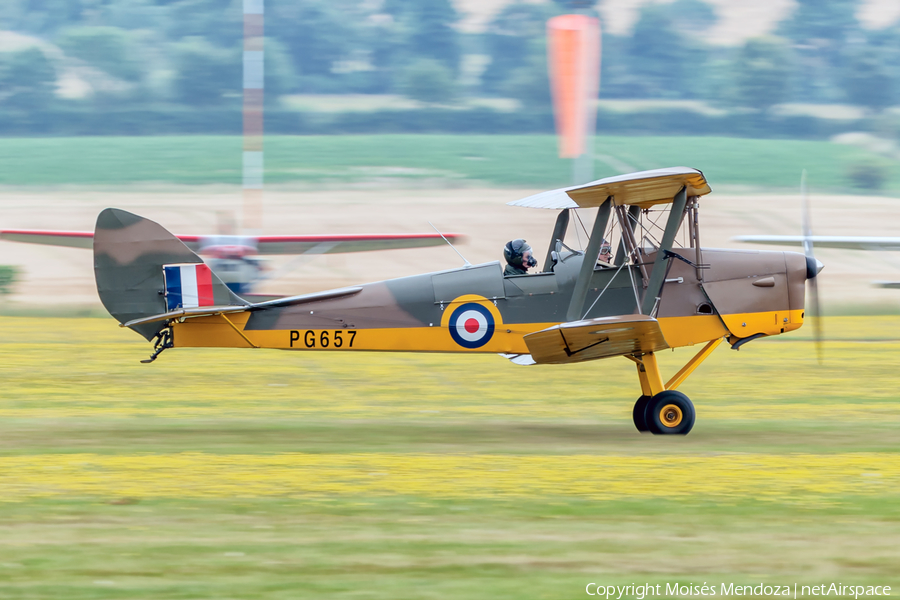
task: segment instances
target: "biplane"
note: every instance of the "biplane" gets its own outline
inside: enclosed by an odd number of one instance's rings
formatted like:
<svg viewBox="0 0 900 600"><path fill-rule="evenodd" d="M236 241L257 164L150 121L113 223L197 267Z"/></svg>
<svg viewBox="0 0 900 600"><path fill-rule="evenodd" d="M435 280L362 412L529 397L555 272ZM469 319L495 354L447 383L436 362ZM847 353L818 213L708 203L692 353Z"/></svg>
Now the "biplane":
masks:
<svg viewBox="0 0 900 600"><path fill-rule="evenodd" d="M632 411L636 428L656 434L688 434L696 420L693 404L678 388L725 339L736 349L750 341L795 330L804 323L805 283L820 272L822 263L798 253L700 248L699 199L712 191L701 171L682 166L613 177L544 193L509 203L513 206L559 210L541 273L505 277L498 261L252 304L227 288L189 248L155 222L118 209L105 209L98 217L93 245L96 282L103 305L122 324L155 343L151 361L168 348L211 347L258 348L338 352L376 351L498 353L519 364L566 364L621 356L635 364L641 391ZM595 209L596 215L584 250L575 250L563 243L575 208ZM703 345L670 380L663 379L656 355L663 349ZM611 260L597 262L604 240L617 249Z"/></svg>
<svg viewBox="0 0 900 600"><path fill-rule="evenodd" d="M265 273L264 256L283 255L299 255L310 257L314 255L425 247L443 245L447 240L461 241L464 237L455 233L415 233L383 234L370 234L262 235L176 235L191 250L205 257L209 267L231 290L239 294L249 294L262 280L273 278ZM66 247L92 249L94 232L8 229L0 231L0 239L17 242Z"/></svg>

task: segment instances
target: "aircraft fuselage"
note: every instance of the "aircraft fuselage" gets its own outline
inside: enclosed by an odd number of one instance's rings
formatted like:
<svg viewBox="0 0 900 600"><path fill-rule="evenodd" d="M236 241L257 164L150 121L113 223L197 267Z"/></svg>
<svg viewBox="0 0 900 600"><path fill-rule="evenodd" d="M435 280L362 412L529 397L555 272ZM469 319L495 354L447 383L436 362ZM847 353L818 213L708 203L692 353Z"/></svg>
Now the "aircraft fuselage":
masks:
<svg viewBox="0 0 900 600"><path fill-rule="evenodd" d="M575 252L562 255L551 271L505 278L497 262L361 285L357 293L335 298L245 312L229 317L235 328L218 316L190 318L172 326L175 347L264 347L297 350L351 350L528 353L523 336L567 321L566 316L584 256ZM655 314L669 347L687 346L727 336L742 339L759 334L774 335L797 329L802 325L806 271L806 257L797 253L703 249L703 270L672 257ZM592 273L586 300L578 312L582 320L637 313L644 293L639 265L597 268ZM647 254L646 261L652 264L656 254ZM690 260L694 252L679 251Z"/></svg>

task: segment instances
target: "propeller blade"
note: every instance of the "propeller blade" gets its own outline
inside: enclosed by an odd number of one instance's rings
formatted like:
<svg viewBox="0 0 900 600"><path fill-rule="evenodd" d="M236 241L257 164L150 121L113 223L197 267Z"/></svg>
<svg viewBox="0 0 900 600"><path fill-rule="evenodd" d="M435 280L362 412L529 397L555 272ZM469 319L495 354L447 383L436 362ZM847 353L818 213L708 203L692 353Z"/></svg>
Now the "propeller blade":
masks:
<svg viewBox="0 0 900 600"><path fill-rule="evenodd" d="M812 322L813 326L815 344L817 359L820 366L823 362L822 327L818 288L817 281L817 277L808 280L810 296L810 306L813 318Z"/></svg>
<svg viewBox="0 0 900 600"><path fill-rule="evenodd" d="M801 175L802 229L804 253L807 259L807 280L810 302L810 312L812 320L817 359L820 366L823 361L822 328L817 276L823 267L822 263L815 258L812 237L812 231L808 190L807 185L807 173L804 168Z"/></svg>
<svg viewBox="0 0 900 600"><path fill-rule="evenodd" d="M803 241L803 245L804 253L808 258L813 257L813 250L811 221L810 216L809 199L807 187L807 173L804 168L801 175L801 202L802 214L801 218Z"/></svg>

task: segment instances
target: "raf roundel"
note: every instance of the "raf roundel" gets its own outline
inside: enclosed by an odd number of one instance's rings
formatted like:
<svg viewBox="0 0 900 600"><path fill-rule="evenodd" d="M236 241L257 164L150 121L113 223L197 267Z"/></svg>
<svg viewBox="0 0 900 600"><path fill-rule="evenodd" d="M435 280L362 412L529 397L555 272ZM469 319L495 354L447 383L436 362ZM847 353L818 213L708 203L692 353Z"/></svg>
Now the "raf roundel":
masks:
<svg viewBox="0 0 900 600"><path fill-rule="evenodd" d="M473 349L484 346L493 336L495 324L493 316L488 309L477 303L465 303L455 309L449 318L449 329L451 336L456 343L464 348Z"/></svg>

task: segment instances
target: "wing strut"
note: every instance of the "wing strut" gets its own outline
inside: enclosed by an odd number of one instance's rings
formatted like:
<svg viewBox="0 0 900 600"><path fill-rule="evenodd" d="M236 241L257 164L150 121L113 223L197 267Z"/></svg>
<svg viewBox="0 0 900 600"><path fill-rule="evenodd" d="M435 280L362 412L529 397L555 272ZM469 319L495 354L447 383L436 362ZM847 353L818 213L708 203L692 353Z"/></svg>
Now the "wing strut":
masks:
<svg viewBox="0 0 900 600"><path fill-rule="evenodd" d="M641 265L642 275L646 281L646 273L644 264L637 255L636 244L634 237L634 228L638 221L640 210L640 206L632 205L626 210L624 206L616 206L616 214L622 233L620 243L621 250L616 254L615 261L615 266L619 266L625 263L627 257L632 257L632 263Z"/></svg>
<svg viewBox="0 0 900 600"><path fill-rule="evenodd" d="M556 221L547 254L545 259L543 272L552 272L554 264L553 252L557 249L557 241L562 242L564 241L570 218L570 209L565 209L560 211Z"/></svg>
<svg viewBox="0 0 900 600"><path fill-rule="evenodd" d="M596 264L603 238L609 218L612 204L612 197L610 196L600 206L592 230L590 239L586 248L578 278L575 285L567 313L567 321L576 321L581 318L581 314L587 295L592 274Z"/></svg>
<svg viewBox="0 0 900 600"><path fill-rule="evenodd" d="M664 282L668 259L666 251L671 249L682 220L687 202L687 189L683 187L675 196L671 208L665 230L654 262L649 281L642 303L641 310L642 314L650 314L659 298Z"/></svg>

